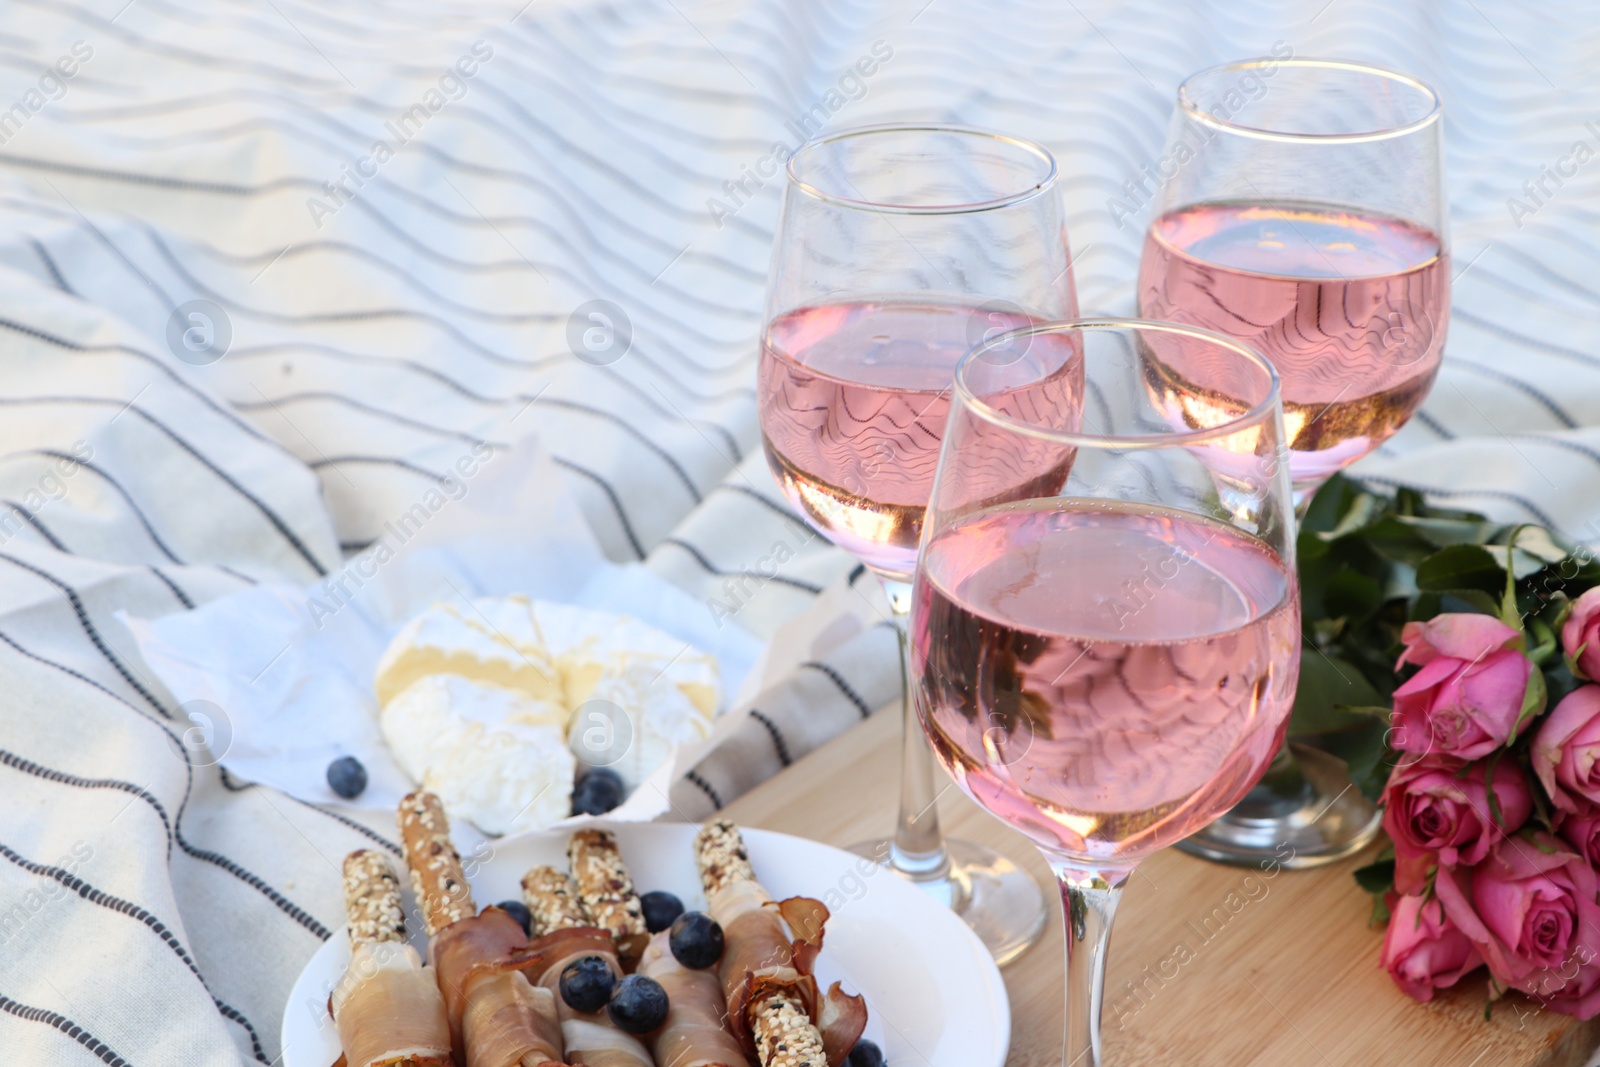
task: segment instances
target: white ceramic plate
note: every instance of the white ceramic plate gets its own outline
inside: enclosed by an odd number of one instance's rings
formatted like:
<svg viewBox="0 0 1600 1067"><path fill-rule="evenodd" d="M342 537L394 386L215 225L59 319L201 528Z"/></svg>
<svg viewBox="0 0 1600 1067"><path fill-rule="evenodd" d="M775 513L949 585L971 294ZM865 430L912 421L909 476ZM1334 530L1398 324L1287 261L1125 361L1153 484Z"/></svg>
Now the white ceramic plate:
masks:
<svg viewBox="0 0 1600 1067"><path fill-rule="evenodd" d="M995 965L983 945L957 917L921 891L852 854L808 840L766 831L743 831L757 875L777 899L800 895L821 899L832 911L816 973L823 989L836 980L865 997L870 1012L866 1036L883 1048L889 1067L1002 1067L1009 1047L1010 1015L1007 993ZM329 993L349 962L349 942L342 927L310 960L293 987L282 1024L283 1067L329 1067L340 1055L335 1029L326 1009ZM639 892L661 889L676 893L692 911L705 909L691 847L696 826L662 823L612 825ZM487 844L465 864L479 906L520 897L520 878L532 865L551 864L565 868L567 833L528 835Z"/></svg>

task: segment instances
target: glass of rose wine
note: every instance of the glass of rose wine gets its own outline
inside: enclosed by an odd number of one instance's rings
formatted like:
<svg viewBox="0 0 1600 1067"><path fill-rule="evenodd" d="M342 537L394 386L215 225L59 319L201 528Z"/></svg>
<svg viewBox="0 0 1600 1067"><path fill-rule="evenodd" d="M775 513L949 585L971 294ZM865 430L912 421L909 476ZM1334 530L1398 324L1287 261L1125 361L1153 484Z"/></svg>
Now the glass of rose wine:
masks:
<svg viewBox="0 0 1600 1067"><path fill-rule="evenodd" d="M1294 560L1294 518L1276 373L1261 356L1229 338L1180 326L1136 320L1088 320L1031 326L976 349L960 363L914 583L911 650L917 712L937 759L974 801L1033 840L1057 875L1064 907L1068 981L1066 1065L1100 1067L1099 1019L1110 927L1122 886L1140 860L1198 830L1250 790L1281 744L1299 673L1300 603ZM1069 352L1082 362L1087 397L1079 426L1050 403L1050 365ZM1019 455L1071 471L1058 488L1023 483L995 495L993 471L1009 469Z"/></svg>
<svg viewBox="0 0 1600 1067"><path fill-rule="evenodd" d="M1380 446L1404 425L1424 401L1438 372L1448 323L1450 275L1443 178L1442 113L1438 94L1414 78L1371 66L1331 60L1268 58L1219 66L1193 75L1181 85L1164 153L1155 166L1154 220L1146 234L1138 282L1140 315L1219 331L1259 349L1281 376L1293 489L1301 515L1321 482ZM1306 751L1304 770L1286 751L1242 805L1185 843L1184 849L1213 859L1252 864L1269 857L1287 866L1314 866L1348 856L1365 845L1378 830L1380 816L1329 757Z"/></svg>
<svg viewBox="0 0 1600 1067"><path fill-rule="evenodd" d="M784 494L815 529L860 560L882 583L903 650L917 548L949 410L952 376L959 357L989 337L1032 323L1077 314L1054 157L1036 144L984 131L944 126L881 126L840 131L810 141L791 156L769 280L757 386L760 420L768 463ZM1036 940L1046 915L1043 893L1029 875L985 845L943 839L939 826L931 758L907 705L899 817L893 838L857 847L950 903L1003 964ZM991 495L1060 484L1066 469L1024 447L982 476ZM1057 359L1040 396L1070 420L1081 407L1081 366L1073 359ZM1061 343L1049 338L1015 356L1031 367Z"/></svg>

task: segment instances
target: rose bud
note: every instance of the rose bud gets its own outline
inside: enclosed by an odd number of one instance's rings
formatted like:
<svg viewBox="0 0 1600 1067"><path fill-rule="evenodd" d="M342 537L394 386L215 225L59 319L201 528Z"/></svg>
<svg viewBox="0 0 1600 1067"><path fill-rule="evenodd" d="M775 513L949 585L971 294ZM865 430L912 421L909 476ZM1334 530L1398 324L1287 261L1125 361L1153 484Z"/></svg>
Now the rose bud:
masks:
<svg viewBox="0 0 1600 1067"><path fill-rule="evenodd" d="M1459 763L1426 756L1415 763L1394 768L1384 795L1383 827L1394 844L1396 855L1395 888L1402 893L1419 892L1425 884L1428 868L1436 863L1448 866L1480 863L1498 841L1521 828L1533 810L1531 787L1521 769L1509 760L1496 767L1493 778L1494 806L1489 803L1488 762L1473 763L1463 776Z"/></svg>
<svg viewBox="0 0 1600 1067"><path fill-rule="evenodd" d="M1555 804L1564 811L1576 812L1579 798L1600 803L1600 771L1595 767L1600 754L1600 686L1588 685L1579 688L1561 700L1543 722L1534 738L1532 749L1532 767Z"/></svg>
<svg viewBox="0 0 1600 1067"><path fill-rule="evenodd" d="M1575 602L1561 633L1562 645L1568 657L1573 661L1582 677L1591 680L1600 680L1600 586L1583 593Z"/></svg>
<svg viewBox="0 0 1600 1067"><path fill-rule="evenodd" d="M1506 743L1520 715L1533 664L1518 649L1506 647L1520 636L1518 631L1485 614L1443 614L1425 622L1408 622L1401 633L1405 649L1396 665L1417 664L1423 669L1395 691L1391 743L1399 750L1421 754L1433 753L1468 760L1482 758Z"/></svg>
<svg viewBox="0 0 1600 1067"><path fill-rule="evenodd" d="M1392 912L1381 955L1382 964L1402 991L1416 1000L1424 1002L1431 1000L1437 989L1450 987L1483 964L1483 958L1471 941L1450 922L1437 898L1425 900L1421 895L1410 895L1392 902Z"/></svg>

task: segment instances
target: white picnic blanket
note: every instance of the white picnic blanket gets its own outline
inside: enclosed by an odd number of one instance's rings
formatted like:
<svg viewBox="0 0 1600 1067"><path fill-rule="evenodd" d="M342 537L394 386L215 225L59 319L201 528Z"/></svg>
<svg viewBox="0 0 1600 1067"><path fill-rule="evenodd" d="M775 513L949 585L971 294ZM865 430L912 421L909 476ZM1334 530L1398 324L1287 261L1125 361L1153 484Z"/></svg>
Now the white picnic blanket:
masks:
<svg viewBox="0 0 1600 1067"><path fill-rule="evenodd" d="M803 125L918 119L996 126L1041 140L1058 153L1084 310L1128 313L1141 232L1109 203L1159 152L1175 84L1193 69L1274 49L1375 60L1428 78L1445 96L1457 286L1446 365L1422 416L1360 471L1496 513L1548 522L1583 540L1600 540L1600 283L1593 233L1600 220L1600 12L1585 0L1516 5L1500 0L1073 0L1054 2L783 0L8 0L0 18L0 1064L181 1064L277 1063L279 1016L293 977L342 916L336 863L353 846L393 843L392 827L225 776L211 757L227 722L198 723L150 675L117 613L154 618L263 581L313 582L439 496L439 478L537 431L611 558L640 561L763 638L829 587L859 618L794 656L786 680L745 708L739 735L674 789L674 805L698 819L890 699L896 683L889 633L848 587L853 562L809 535L781 502L760 457L751 368L779 183L764 175Z"/></svg>

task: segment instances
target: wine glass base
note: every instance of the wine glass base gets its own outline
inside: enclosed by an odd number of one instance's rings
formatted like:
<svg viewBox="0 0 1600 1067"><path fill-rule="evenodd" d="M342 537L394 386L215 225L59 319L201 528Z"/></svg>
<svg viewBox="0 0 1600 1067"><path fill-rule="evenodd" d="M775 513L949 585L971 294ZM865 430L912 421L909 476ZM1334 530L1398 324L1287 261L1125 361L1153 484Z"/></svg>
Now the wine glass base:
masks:
<svg viewBox="0 0 1600 1067"><path fill-rule="evenodd" d="M1316 868L1352 856L1370 844L1381 827L1382 812L1350 783L1341 760L1316 750L1295 745L1295 756L1306 783L1297 796L1288 799L1259 788L1213 823L1174 846L1185 853L1234 866L1264 866L1271 863L1290 869Z"/></svg>
<svg viewBox="0 0 1600 1067"><path fill-rule="evenodd" d="M1012 861L985 846L962 840L946 840L945 845L949 861L948 872L921 878L901 873L888 862L891 843L885 839L856 844L847 850L870 860L882 869L901 875L952 909L977 935L1000 967L1015 960L1038 939L1046 924L1046 897L1035 879Z"/></svg>

